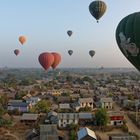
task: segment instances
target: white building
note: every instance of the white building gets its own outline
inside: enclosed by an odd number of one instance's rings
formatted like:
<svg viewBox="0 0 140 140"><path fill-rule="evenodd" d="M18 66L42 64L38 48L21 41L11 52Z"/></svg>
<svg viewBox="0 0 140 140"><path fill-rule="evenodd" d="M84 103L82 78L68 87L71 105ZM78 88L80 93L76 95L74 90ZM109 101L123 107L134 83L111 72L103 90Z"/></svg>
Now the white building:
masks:
<svg viewBox="0 0 140 140"><path fill-rule="evenodd" d="M93 104L94 102L92 98L79 98L78 102L81 108L87 107L91 107L93 110Z"/></svg>
<svg viewBox="0 0 140 140"><path fill-rule="evenodd" d="M26 103L30 103L33 107L35 105L40 101L42 100L38 97L31 97L27 99L26 98Z"/></svg>
<svg viewBox="0 0 140 140"><path fill-rule="evenodd" d="M79 116L78 118L78 113L58 113L58 125L60 128L65 127L66 127L70 124L72 123L77 124L78 124L78 120Z"/></svg>
<svg viewBox="0 0 140 140"><path fill-rule="evenodd" d="M60 109L70 109L70 104L68 103L60 103L59 106Z"/></svg>
<svg viewBox="0 0 140 140"><path fill-rule="evenodd" d="M109 117L109 125L119 126L124 124L124 112L122 111L108 111L107 113Z"/></svg>
<svg viewBox="0 0 140 140"><path fill-rule="evenodd" d="M113 109L113 102L112 98L101 98L100 103L101 103L101 107L107 109Z"/></svg>

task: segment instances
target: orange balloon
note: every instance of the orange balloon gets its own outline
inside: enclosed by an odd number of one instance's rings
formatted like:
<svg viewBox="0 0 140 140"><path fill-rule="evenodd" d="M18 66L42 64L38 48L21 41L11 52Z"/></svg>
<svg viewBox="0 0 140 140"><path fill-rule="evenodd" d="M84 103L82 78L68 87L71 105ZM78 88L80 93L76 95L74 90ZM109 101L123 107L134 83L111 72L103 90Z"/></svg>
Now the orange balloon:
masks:
<svg viewBox="0 0 140 140"><path fill-rule="evenodd" d="M20 36L19 39L20 43L23 45L25 43L26 39L24 36Z"/></svg>
<svg viewBox="0 0 140 140"><path fill-rule="evenodd" d="M61 55L55 52L52 52L54 53L50 53L54 56L54 63L52 64L52 68L55 69L57 67L61 60Z"/></svg>
<svg viewBox="0 0 140 140"><path fill-rule="evenodd" d="M43 68L47 71L50 67L50 65L51 67L54 62L54 57L51 53L45 52L43 53L41 53L38 58L39 62Z"/></svg>

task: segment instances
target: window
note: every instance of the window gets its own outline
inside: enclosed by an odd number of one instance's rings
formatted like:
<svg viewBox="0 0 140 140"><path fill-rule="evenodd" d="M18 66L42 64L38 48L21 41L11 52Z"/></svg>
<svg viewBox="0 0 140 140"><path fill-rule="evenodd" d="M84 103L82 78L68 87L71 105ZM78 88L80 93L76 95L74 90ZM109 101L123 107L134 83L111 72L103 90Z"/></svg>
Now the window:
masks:
<svg viewBox="0 0 140 140"><path fill-rule="evenodd" d="M69 119L69 115L67 113L67 119Z"/></svg>

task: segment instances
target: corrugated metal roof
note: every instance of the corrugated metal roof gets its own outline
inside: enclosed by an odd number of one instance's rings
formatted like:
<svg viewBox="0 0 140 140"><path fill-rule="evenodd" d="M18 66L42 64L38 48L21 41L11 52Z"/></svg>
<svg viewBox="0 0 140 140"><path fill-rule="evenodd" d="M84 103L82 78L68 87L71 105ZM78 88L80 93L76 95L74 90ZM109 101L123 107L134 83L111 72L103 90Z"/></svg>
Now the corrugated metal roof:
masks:
<svg viewBox="0 0 140 140"><path fill-rule="evenodd" d="M128 134L112 134L108 135L110 136L112 140L136 140L136 137L134 136L132 136Z"/></svg>
<svg viewBox="0 0 140 140"><path fill-rule="evenodd" d="M113 102L112 98L101 98L101 102Z"/></svg>
<svg viewBox="0 0 140 140"><path fill-rule="evenodd" d="M26 107L30 104L29 103L21 102L12 102L8 103L8 106L19 107Z"/></svg>
<svg viewBox="0 0 140 140"><path fill-rule="evenodd" d="M57 129L57 125L51 125L53 124L49 125L40 125L40 140L58 140Z"/></svg>
<svg viewBox="0 0 140 140"><path fill-rule="evenodd" d="M91 102L93 103L93 99L91 98L79 98L79 101L80 103Z"/></svg>
<svg viewBox="0 0 140 140"><path fill-rule="evenodd" d="M79 118L79 114L77 113L58 113L58 118L61 119L69 119L73 120L74 119L78 119Z"/></svg>
<svg viewBox="0 0 140 140"><path fill-rule="evenodd" d="M87 136L88 136L96 140L97 139L95 134L94 131L90 130L90 129L86 127L84 128L83 128L77 132L78 134L78 140L80 140Z"/></svg>
<svg viewBox="0 0 140 140"><path fill-rule="evenodd" d="M93 118L92 113L79 113L79 119L92 119Z"/></svg>
<svg viewBox="0 0 140 140"><path fill-rule="evenodd" d="M39 115L37 114L24 113L21 118L21 120L37 120Z"/></svg>
<svg viewBox="0 0 140 140"><path fill-rule="evenodd" d="M60 105L59 103L59 108L62 109L70 109L70 104L66 103L61 103Z"/></svg>

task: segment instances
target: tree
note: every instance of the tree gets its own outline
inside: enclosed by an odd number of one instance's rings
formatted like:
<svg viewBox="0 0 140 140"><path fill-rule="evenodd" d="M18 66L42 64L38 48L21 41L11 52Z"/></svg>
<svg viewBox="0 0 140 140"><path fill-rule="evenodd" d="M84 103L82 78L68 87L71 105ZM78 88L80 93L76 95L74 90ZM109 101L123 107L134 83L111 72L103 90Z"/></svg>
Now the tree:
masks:
<svg viewBox="0 0 140 140"><path fill-rule="evenodd" d="M79 109L79 112L91 112L92 110L92 108L87 106L84 107Z"/></svg>
<svg viewBox="0 0 140 140"><path fill-rule="evenodd" d="M68 96L66 97L70 96L70 92L65 92L61 94L63 95L61 96Z"/></svg>
<svg viewBox="0 0 140 140"><path fill-rule="evenodd" d="M1 105L0 107L0 118L5 112L5 111L3 107Z"/></svg>
<svg viewBox="0 0 140 140"><path fill-rule="evenodd" d="M69 125L70 130L74 130L77 131L79 127L79 125L77 124L72 123L70 124Z"/></svg>
<svg viewBox="0 0 140 140"><path fill-rule="evenodd" d="M102 127L107 125L108 121L108 116L106 110L103 108L99 109L98 109L95 114L95 117L97 125L98 126Z"/></svg>
<svg viewBox="0 0 140 140"><path fill-rule="evenodd" d="M45 100L42 100L38 102L35 106L33 110L35 110L35 112L40 113L46 113L50 111L50 106L51 106L50 102Z"/></svg>
<svg viewBox="0 0 140 140"><path fill-rule="evenodd" d="M86 82L92 83L93 81L90 77L86 76L81 79L84 81L88 81Z"/></svg>
<svg viewBox="0 0 140 140"><path fill-rule="evenodd" d="M113 95L110 91L108 94L108 97L113 97Z"/></svg>
<svg viewBox="0 0 140 140"><path fill-rule="evenodd" d="M72 130L70 132L70 140L75 140L76 136L75 132L76 131Z"/></svg>
<svg viewBox="0 0 140 140"><path fill-rule="evenodd" d="M6 96L5 94L1 96L0 99L0 104L5 108L6 107L8 102L8 99L7 94Z"/></svg>
<svg viewBox="0 0 140 140"><path fill-rule="evenodd" d="M134 96L131 94L130 94L126 97L128 97L128 100L134 100Z"/></svg>
<svg viewBox="0 0 140 140"><path fill-rule="evenodd" d="M70 83L73 81L73 77L69 75L70 76L66 76L66 78L67 82L71 82Z"/></svg>
<svg viewBox="0 0 140 140"><path fill-rule="evenodd" d="M22 97L24 97L27 93L24 91L18 91L15 95L15 99L18 100L22 99Z"/></svg>
<svg viewBox="0 0 140 140"><path fill-rule="evenodd" d="M79 84L84 84L84 83L82 79L78 77L75 81L76 82Z"/></svg>

